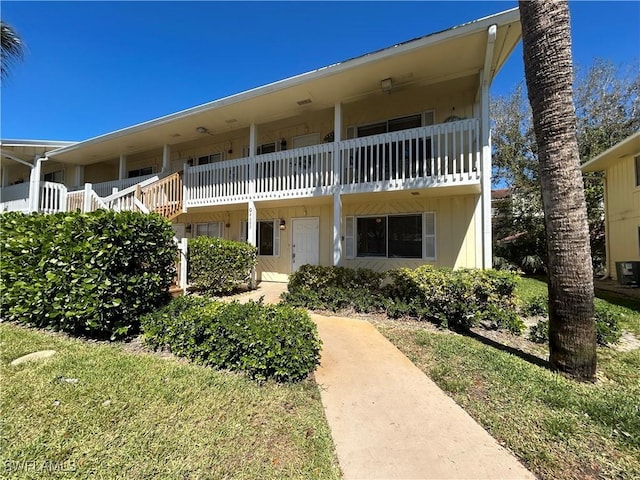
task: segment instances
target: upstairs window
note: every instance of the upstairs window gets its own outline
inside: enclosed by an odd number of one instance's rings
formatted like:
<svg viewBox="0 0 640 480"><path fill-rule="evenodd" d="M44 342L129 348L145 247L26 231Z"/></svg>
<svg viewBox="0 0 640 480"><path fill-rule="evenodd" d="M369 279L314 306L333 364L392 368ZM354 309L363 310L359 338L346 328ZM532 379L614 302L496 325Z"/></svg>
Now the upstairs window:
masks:
<svg viewBox="0 0 640 480"><path fill-rule="evenodd" d="M148 166L150 167L145 167L128 171L128 178L132 178L141 176L150 175L154 173L153 170L154 170L153 166Z"/></svg>
<svg viewBox="0 0 640 480"><path fill-rule="evenodd" d="M223 160L223 156L222 152L218 152L218 153L211 154L198 157L197 158L197 165L203 165L222 161Z"/></svg>
<svg viewBox="0 0 640 480"><path fill-rule="evenodd" d="M370 124L350 127L347 130L347 138L363 137L403 130L417 128L434 124L434 111L430 110L423 113L400 117L386 120Z"/></svg>
<svg viewBox="0 0 640 480"><path fill-rule="evenodd" d="M635 159L635 179L636 183L635 184L636 186L640 186L640 156L636 156Z"/></svg>
<svg viewBox="0 0 640 480"><path fill-rule="evenodd" d="M43 179L46 182L64 183L64 170L56 170L58 171L51 172L44 174Z"/></svg>

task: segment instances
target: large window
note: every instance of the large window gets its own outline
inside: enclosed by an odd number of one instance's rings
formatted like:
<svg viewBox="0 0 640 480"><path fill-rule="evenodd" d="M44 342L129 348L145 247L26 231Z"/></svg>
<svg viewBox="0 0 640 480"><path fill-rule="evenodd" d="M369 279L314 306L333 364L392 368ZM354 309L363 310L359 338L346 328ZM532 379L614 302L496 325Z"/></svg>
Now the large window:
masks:
<svg viewBox="0 0 640 480"><path fill-rule="evenodd" d="M256 223L256 238L258 253L261 256L280 256L280 239L279 220L263 220ZM242 221L241 225L240 240L246 242L248 241L247 221Z"/></svg>
<svg viewBox="0 0 640 480"><path fill-rule="evenodd" d="M360 217L346 217L346 254L347 258L353 258L354 254L359 257L416 258L435 259L435 215L432 211L424 214L388 215ZM355 253L353 246L355 242Z"/></svg>
<svg viewBox="0 0 640 480"><path fill-rule="evenodd" d="M640 156L636 156L635 159L635 172L636 182L636 186L640 186Z"/></svg>

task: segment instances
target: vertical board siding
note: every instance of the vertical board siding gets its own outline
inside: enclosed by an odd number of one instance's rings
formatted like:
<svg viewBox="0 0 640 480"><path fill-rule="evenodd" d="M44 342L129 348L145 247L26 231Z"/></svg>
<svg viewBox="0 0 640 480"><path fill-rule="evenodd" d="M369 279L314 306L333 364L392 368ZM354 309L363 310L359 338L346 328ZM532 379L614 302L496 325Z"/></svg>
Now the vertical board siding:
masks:
<svg viewBox="0 0 640 480"><path fill-rule="evenodd" d="M402 267L414 268L425 263L430 263L438 266L456 268L476 266L475 238L475 204L478 196L470 195L463 196L416 199L411 199L387 202L355 201L343 206L343 217L410 213L435 212L436 218L436 260L432 262L421 259L407 259L368 257L358 257L351 259L344 258L343 265L354 268L368 268L382 271ZM343 252L347 249L343 241Z"/></svg>
<svg viewBox="0 0 640 480"><path fill-rule="evenodd" d="M609 262L610 275L616 279L616 262L627 261L640 261L640 248L638 236L638 229L640 225L640 187L635 186L635 163L634 156L627 156L617 161L607 168L606 172L607 182L607 188L606 199L609 252L610 257Z"/></svg>

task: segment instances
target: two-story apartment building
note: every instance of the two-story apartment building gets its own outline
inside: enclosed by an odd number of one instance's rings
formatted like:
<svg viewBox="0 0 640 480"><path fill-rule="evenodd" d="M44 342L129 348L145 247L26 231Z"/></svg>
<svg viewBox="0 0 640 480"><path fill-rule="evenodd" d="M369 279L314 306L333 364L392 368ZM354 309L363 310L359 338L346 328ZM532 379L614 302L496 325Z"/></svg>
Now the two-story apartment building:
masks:
<svg viewBox="0 0 640 480"><path fill-rule="evenodd" d="M305 263L381 269L429 264L452 267L491 267L491 164L488 87L521 38L518 9L514 9L225 98L50 151L34 167L65 183L67 192L48 194L67 209L96 207L133 208L138 204L171 218L178 237L213 235L252 243L259 249L258 279L281 280ZM28 166L17 164L2 169L7 183L29 176Z"/></svg>

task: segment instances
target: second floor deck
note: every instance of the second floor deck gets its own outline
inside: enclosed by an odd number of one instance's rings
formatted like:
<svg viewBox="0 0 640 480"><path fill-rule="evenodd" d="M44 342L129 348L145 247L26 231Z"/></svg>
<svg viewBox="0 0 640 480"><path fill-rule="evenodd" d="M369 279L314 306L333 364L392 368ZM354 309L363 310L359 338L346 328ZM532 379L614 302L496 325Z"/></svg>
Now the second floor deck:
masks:
<svg viewBox="0 0 640 480"><path fill-rule="evenodd" d="M185 165L183 178L185 195L184 202L186 208L244 202L250 199L258 201L271 199L312 197L332 194L337 190L342 194L427 188L441 186L479 184L481 176L481 149L478 118L322 144L192 167Z"/></svg>

